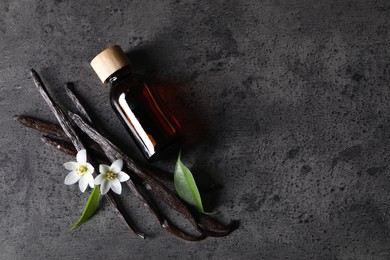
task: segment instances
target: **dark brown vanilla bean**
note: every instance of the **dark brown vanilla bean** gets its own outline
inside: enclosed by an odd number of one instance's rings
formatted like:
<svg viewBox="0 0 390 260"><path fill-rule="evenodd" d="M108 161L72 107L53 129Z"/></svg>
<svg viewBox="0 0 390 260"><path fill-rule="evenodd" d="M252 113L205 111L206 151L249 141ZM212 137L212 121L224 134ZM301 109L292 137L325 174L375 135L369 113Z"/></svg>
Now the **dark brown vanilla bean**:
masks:
<svg viewBox="0 0 390 260"><path fill-rule="evenodd" d="M25 126L47 134L53 135L62 138L68 138L67 136L60 126L56 124L50 122L35 118L30 116L17 115L13 117L16 120L21 124Z"/></svg>
<svg viewBox="0 0 390 260"><path fill-rule="evenodd" d="M139 198L142 202L157 219L161 226L167 231L180 238L191 241L195 241L205 238L202 236L192 236L187 234L181 230L171 225L169 222L158 209L156 205L152 204L152 202L140 191L135 183L130 179L127 184L135 196ZM89 123L93 124L93 123L82 103L75 93L74 93L69 84L66 84L65 88L68 96L69 96L75 106L82 115Z"/></svg>
<svg viewBox="0 0 390 260"><path fill-rule="evenodd" d="M113 193L114 192L109 191L105 196L105 197L111 206L113 207L114 211L118 217L122 219L129 229L131 229L134 233L140 237L140 238L145 239L145 234L144 234L137 229L130 219L128 215L122 205L123 204L120 204Z"/></svg>
<svg viewBox="0 0 390 260"><path fill-rule="evenodd" d="M141 168L146 169L147 173L149 173L160 180L166 181L173 182L173 173L159 168L157 168L151 165L144 165L138 164Z"/></svg>
<svg viewBox="0 0 390 260"><path fill-rule="evenodd" d="M92 121L85 108L80 100L74 92L70 84L68 83L65 84L65 89L68 96L71 100L83 118L85 118L88 122L92 123Z"/></svg>
<svg viewBox="0 0 390 260"><path fill-rule="evenodd" d="M220 236L223 236L227 235L233 231L238 228L239 223L237 221L233 221L230 223L226 225L222 224L209 216L210 215L200 213L196 213L198 214L197 219L199 223L202 227L204 227L209 230L214 230L212 231L216 234L220 233Z"/></svg>
<svg viewBox="0 0 390 260"><path fill-rule="evenodd" d="M180 229L172 225L165 217L160 211L156 205L151 201L151 199L146 196L144 196L133 181L127 181L126 183L133 192L144 204L149 210L157 219L161 227L167 231L168 232L182 239L189 241L197 241L201 240L205 238L206 237L202 235L198 236L190 235L186 233Z"/></svg>
<svg viewBox="0 0 390 260"><path fill-rule="evenodd" d="M77 152L73 145L70 143L66 141L57 139L52 137L43 135L41 138L41 139L45 145L47 145L60 151L71 156L76 156Z"/></svg>
<svg viewBox="0 0 390 260"><path fill-rule="evenodd" d="M21 116L17 115L13 117L21 124L26 127L34 129L44 134L48 134L53 135L55 140L48 141L46 138L42 139L48 146L53 146L51 143L58 141L64 141L60 143L64 145L69 144L73 147L72 143L65 141L69 139L65 133L59 125L43 120L29 116ZM106 157L101 150L100 146L90 140L85 140L88 146L97 156L102 157ZM46 136L50 139L53 137L50 137ZM57 138L61 138L62 139L57 139ZM66 153L68 152L63 151Z"/></svg>
<svg viewBox="0 0 390 260"><path fill-rule="evenodd" d="M84 146L67 117L61 109L52 99L48 93L46 88L43 82L40 77L36 71L32 69L31 72L34 82L38 90L52 111L56 117L62 128L65 133L71 141L76 149L77 151L84 149Z"/></svg>
<svg viewBox="0 0 390 260"><path fill-rule="evenodd" d="M67 136L71 141L74 147L78 151L84 149L84 146L69 120L62 110L52 99L46 89L45 85L36 71L32 69L31 72L34 82L38 90L52 111L56 117L61 126L61 127ZM145 235L137 229L125 214L126 214L124 210L117 202L112 194L107 194L109 195L105 195L106 198L113 207L118 216L120 217L131 230L141 238L145 238Z"/></svg>
<svg viewBox="0 0 390 260"><path fill-rule="evenodd" d="M208 236L217 237L223 237L228 235L235 230L238 226L238 222L234 221L233 221L227 225L223 225L214 219L210 218L208 220L206 215L202 214L197 220L199 221L199 224L203 229L204 234Z"/></svg>

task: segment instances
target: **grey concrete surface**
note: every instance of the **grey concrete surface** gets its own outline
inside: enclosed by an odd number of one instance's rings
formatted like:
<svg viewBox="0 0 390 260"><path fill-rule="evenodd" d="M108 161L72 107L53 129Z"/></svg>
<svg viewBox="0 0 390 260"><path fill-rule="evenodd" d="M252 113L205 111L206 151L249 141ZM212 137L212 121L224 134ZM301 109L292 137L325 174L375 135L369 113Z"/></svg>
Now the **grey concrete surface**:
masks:
<svg viewBox="0 0 390 260"><path fill-rule="evenodd" d="M390 259L390 141L390 40L389 33L390 2L385 0L337 1L333 0L239 1L107 1L103 0L67 1L2 0L0 4L0 148L0 259ZM108 104L108 89L103 87L89 65L90 58L111 44L120 44L133 60L135 70L149 77L169 107L183 125L188 139L183 151L183 160L192 170L201 187L217 184L221 189L203 193L207 209L221 211L216 217L222 221L240 220L240 228L225 238L211 238L195 243L183 242L163 231L138 201L127 190L123 195L123 200L147 239L141 240L126 229L104 201L93 219L76 231L67 231L79 216L88 195L79 192L76 186L64 186L63 180L67 172L61 165L72 158L42 146L39 133L22 128L12 119L15 114L31 115L54 121L54 117L32 84L28 69L34 68L41 74L56 99L65 107L70 107L62 86L70 80L87 102L104 127L136 157L140 156ZM175 158L168 158L157 164L167 169L173 169ZM186 223L178 217L179 224Z"/></svg>

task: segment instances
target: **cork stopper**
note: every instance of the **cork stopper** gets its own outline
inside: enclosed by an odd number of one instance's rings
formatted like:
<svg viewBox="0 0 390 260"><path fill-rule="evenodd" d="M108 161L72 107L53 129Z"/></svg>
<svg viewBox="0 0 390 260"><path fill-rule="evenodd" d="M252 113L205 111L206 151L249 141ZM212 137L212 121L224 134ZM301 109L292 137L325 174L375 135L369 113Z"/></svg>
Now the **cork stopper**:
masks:
<svg viewBox="0 0 390 260"><path fill-rule="evenodd" d="M120 69L130 64L130 63L120 46L116 45L106 49L100 53L92 60L90 64L100 79L104 84L107 78Z"/></svg>

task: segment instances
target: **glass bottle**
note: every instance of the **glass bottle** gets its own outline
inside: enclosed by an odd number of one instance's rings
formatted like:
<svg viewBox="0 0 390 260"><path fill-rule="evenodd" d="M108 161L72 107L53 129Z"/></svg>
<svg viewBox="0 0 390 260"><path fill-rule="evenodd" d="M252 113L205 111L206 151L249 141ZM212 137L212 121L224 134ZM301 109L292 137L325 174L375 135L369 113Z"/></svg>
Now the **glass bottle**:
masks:
<svg viewBox="0 0 390 260"><path fill-rule="evenodd" d="M115 45L101 52L91 61L91 65L103 83L111 85L110 96L111 105L118 116L147 160L152 161L156 159L166 151L173 147L177 147L183 140L179 123L162 102L158 94L147 84L145 79L139 74L132 73L129 60L119 46Z"/></svg>

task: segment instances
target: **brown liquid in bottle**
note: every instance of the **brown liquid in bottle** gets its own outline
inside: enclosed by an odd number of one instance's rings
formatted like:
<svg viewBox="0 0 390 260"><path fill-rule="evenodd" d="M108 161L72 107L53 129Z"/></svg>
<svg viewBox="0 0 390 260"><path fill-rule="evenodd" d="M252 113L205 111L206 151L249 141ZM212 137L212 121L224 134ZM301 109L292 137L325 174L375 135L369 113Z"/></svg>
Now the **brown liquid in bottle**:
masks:
<svg viewBox="0 0 390 260"><path fill-rule="evenodd" d="M143 78L139 75L129 73L126 77L118 79L110 80L112 86L110 96L112 105L115 111L122 121L138 146L144 154L146 158L152 160L161 153L170 148L181 141L180 127L177 121L171 114L164 105L157 94L148 86Z"/></svg>
<svg viewBox="0 0 390 260"><path fill-rule="evenodd" d="M159 97L140 75L131 73L129 62L119 46L114 46L105 50L95 57L91 64L102 81L111 85L110 98L111 104L114 110L123 123L137 145L147 159L152 161L171 148L179 145L182 141L181 128L179 124L162 102Z"/></svg>

